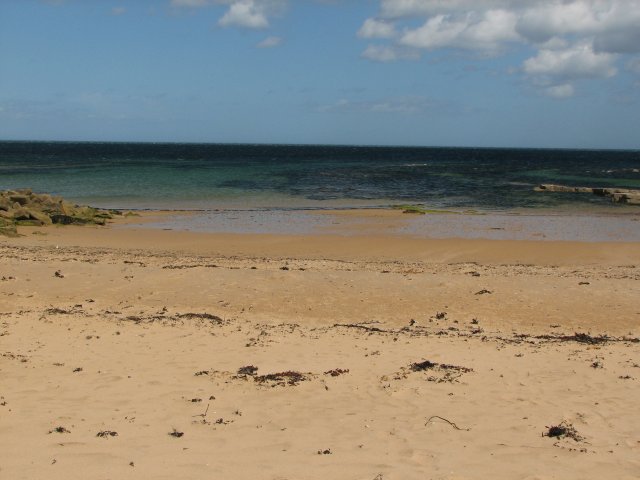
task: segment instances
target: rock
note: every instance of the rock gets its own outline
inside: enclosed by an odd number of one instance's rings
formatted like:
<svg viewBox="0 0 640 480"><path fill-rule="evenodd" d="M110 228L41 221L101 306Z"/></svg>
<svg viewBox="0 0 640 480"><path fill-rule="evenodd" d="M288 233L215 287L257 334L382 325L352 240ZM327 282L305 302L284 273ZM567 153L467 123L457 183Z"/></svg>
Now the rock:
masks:
<svg viewBox="0 0 640 480"><path fill-rule="evenodd" d="M60 204L60 212L64 215L72 216L76 214L76 210L74 206L70 203L63 200Z"/></svg>
<svg viewBox="0 0 640 480"><path fill-rule="evenodd" d="M558 192L581 193L591 193L598 196L609 197L612 202L633 205L640 205L640 190L617 188L611 188L599 187L595 188L589 187L578 187L549 184L542 184L534 188L534 191L543 192Z"/></svg>
<svg viewBox="0 0 640 480"><path fill-rule="evenodd" d="M636 193L628 192L630 193L620 193L616 192L611 194L611 198L613 202L617 203L621 203L633 205L640 205L640 192Z"/></svg>
<svg viewBox="0 0 640 480"><path fill-rule="evenodd" d="M5 224L11 224L14 229L16 224L21 225L48 225L52 223L67 225L72 224L80 225L87 224L105 225L108 219L113 219L113 212L102 210L87 206L75 205L65 201L60 197L44 194L34 193L29 189L14 190L0 192L0 220Z"/></svg>
<svg viewBox="0 0 640 480"><path fill-rule="evenodd" d="M9 199L3 196L0 196L0 211L7 211L11 209L12 204Z"/></svg>
<svg viewBox="0 0 640 480"><path fill-rule="evenodd" d="M74 215L85 218L92 218L96 215L97 211L98 210L88 206L76 206Z"/></svg>
<svg viewBox="0 0 640 480"><path fill-rule="evenodd" d="M27 210L31 218L40 222L44 225L48 225L52 224L52 220L51 219L47 214L29 209Z"/></svg>
<svg viewBox="0 0 640 480"><path fill-rule="evenodd" d="M593 189L589 187L577 187L560 185L552 184L542 184L534 188L534 190L539 191L559 192L582 193L593 193Z"/></svg>
<svg viewBox="0 0 640 480"><path fill-rule="evenodd" d="M1 218L0 219L0 236L15 237L19 236L18 235L15 224L11 221L12 222L9 222Z"/></svg>
<svg viewBox="0 0 640 480"><path fill-rule="evenodd" d="M52 223L57 224L67 225L78 224L84 224L91 223L90 220L69 215L61 214L55 214L50 216Z"/></svg>
<svg viewBox="0 0 640 480"><path fill-rule="evenodd" d="M9 195L9 200L13 202L17 203L21 206L23 206L27 204L29 200L29 197L25 195L19 194L12 194L14 195Z"/></svg>
<svg viewBox="0 0 640 480"><path fill-rule="evenodd" d="M42 207L43 210L50 209L55 209L59 208L59 203L61 202L55 200L51 195L47 194L34 194L31 199L32 203L36 204Z"/></svg>
<svg viewBox="0 0 640 480"><path fill-rule="evenodd" d="M24 225L26 224L31 225L44 225L51 224L51 220L49 216L44 213L27 208L23 207L18 208L6 213L11 214L14 221L19 222Z"/></svg>
<svg viewBox="0 0 640 480"><path fill-rule="evenodd" d="M18 221L23 220L28 220L32 218L30 214L29 210L23 207L17 207L19 208L14 208L13 212L13 216L14 220Z"/></svg>

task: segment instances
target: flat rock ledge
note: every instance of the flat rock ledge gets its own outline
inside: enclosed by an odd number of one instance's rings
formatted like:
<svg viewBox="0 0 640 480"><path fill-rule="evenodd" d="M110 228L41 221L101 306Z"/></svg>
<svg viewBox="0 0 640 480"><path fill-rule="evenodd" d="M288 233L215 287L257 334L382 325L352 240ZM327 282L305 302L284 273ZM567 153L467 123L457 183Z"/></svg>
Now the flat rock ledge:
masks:
<svg viewBox="0 0 640 480"><path fill-rule="evenodd" d="M35 193L30 189L20 189L16 190L0 191L0 235L11 236L17 236L16 227L21 225L34 226L57 224L70 225L68 224L82 225L86 224L105 225L108 220L122 213L117 211L106 211L87 206L76 205L66 201L61 197L44 194Z"/></svg>
<svg viewBox="0 0 640 480"><path fill-rule="evenodd" d="M600 188L576 186L570 186L551 184L541 184L533 189L536 191L541 192L558 192L581 193L590 193L598 196L609 197L612 202L633 205L640 205L640 190L616 188Z"/></svg>

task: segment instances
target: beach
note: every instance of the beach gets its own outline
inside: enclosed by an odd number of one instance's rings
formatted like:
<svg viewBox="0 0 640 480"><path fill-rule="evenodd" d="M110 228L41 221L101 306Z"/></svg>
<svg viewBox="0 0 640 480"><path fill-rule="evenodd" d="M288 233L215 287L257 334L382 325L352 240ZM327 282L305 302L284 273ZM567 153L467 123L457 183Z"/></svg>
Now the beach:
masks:
<svg viewBox="0 0 640 480"><path fill-rule="evenodd" d="M0 480L640 480L640 0L475 1L471 0L150 0L146 1L0 0Z"/></svg>
<svg viewBox="0 0 640 480"><path fill-rule="evenodd" d="M3 478L239 478L458 479L637 478L640 474L640 420L636 414L639 391L640 244L632 241L501 240L482 238L434 238L396 233L397 222L411 222L400 214L348 213L362 220L355 228L339 225L346 213L333 212L331 228L307 233L218 233L152 228L157 219L129 218L107 226L20 227L21 238L0 238L0 358L1 372L0 473Z"/></svg>

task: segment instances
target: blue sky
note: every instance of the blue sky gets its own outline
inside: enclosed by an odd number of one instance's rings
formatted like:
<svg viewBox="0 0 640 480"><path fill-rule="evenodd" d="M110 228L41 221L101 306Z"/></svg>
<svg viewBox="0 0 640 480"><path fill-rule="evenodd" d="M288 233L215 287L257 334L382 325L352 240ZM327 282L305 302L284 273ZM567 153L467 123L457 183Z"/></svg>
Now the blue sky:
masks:
<svg viewBox="0 0 640 480"><path fill-rule="evenodd" d="M0 0L0 139L284 143L525 147L640 148L640 2L633 0L181 0Z"/></svg>

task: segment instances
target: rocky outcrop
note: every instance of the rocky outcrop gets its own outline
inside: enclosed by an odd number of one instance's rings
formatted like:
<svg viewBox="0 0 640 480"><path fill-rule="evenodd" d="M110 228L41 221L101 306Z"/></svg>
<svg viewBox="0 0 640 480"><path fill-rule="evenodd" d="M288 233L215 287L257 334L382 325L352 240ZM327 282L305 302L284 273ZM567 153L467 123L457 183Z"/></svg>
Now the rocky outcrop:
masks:
<svg viewBox="0 0 640 480"><path fill-rule="evenodd" d="M40 226L53 224L91 224L104 225L113 215L120 212L102 210L86 206L76 205L66 201L61 197L54 196L47 194L38 194L29 189L19 189L0 192L0 234L12 236L16 234L16 226L27 225Z"/></svg>
<svg viewBox="0 0 640 480"><path fill-rule="evenodd" d="M612 202L633 205L640 205L640 190L616 188L604 188L582 187L569 186L552 184L542 184L534 188L535 191L544 192L558 192L581 193L590 193L599 196L608 197Z"/></svg>

